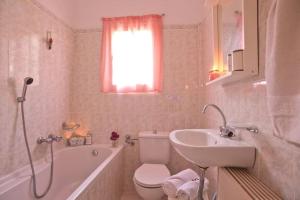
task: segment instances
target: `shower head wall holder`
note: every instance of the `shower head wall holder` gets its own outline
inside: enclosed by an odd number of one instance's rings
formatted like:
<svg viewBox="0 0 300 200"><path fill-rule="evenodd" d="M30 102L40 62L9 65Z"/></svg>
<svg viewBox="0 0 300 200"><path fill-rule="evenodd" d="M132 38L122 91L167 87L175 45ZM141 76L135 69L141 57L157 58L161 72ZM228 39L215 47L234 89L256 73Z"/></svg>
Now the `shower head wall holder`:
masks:
<svg viewBox="0 0 300 200"><path fill-rule="evenodd" d="M53 43L53 39L52 36L51 31L47 31L47 39L46 43L47 41L47 46L50 51L52 48Z"/></svg>

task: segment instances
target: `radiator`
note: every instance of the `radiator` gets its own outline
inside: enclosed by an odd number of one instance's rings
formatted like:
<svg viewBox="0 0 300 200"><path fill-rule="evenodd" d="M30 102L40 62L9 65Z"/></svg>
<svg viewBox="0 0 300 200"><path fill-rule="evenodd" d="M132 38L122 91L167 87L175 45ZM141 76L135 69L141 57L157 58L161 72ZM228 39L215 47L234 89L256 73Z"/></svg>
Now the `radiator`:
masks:
<svg viewBox="0 0 300 200"><path fill-rule="evenodd" d="M252 175L249 174L246 169L240 168L219 168L218 175L218 200L282 200L282 198L275 193L258 179Z"/></svg>

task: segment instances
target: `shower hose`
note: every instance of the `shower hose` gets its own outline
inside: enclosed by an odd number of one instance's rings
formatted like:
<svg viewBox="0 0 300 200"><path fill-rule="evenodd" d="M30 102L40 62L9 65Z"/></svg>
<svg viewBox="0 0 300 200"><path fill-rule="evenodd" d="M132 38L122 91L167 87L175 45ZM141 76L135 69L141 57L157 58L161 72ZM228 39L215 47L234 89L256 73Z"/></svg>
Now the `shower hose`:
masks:
<svg viewBox="0 0 300 200"><path fill-rule="evenodd" d="M25 142L27 150L28 157L30 162L30 165L32 173L33 187L33 191L35 198L39 199L44 197L49 191L51 187L53 179L53 171L54 167L53 156L53 149L52 140L50 145L51 153L51 162L50 179L48 185L46 189L42 194L38 194L37 192L37 188L36 177L34 168L31 154L27 137L26 125L25 124L24 106L23 103L25 102L21 102L21 109L22 117L23 131Z"/></svg>

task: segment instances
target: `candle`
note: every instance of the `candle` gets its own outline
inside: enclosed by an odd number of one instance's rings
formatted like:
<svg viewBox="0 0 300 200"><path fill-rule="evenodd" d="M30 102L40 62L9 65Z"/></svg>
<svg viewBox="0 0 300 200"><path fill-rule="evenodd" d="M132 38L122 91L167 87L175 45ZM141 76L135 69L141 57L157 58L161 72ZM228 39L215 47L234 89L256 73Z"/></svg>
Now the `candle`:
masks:
<svg viewBox="0 0 300 200"><path fill-rule="evenodd" d="M216 78L220 77L221 74L220 73L218 69L214 70L210 70L208 74L208 77L209 81L215 80Z"/></svg>
<svg viewBox="0 0 300 200"><path fill-rule="evenodd" d="M68 139L72 137L73 133L72 131L64 131L63 135L65 139Z"/></svg>

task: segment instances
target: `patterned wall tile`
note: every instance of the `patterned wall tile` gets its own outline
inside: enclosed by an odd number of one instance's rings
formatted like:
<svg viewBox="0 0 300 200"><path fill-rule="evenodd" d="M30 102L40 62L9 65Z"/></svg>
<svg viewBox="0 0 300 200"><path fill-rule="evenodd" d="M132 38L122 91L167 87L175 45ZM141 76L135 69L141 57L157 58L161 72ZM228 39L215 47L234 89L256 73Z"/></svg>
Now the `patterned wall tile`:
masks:
<svg viewBox="0 0 300 200"><path fill-rule="evenodd" d="M25 76L32 76L34 79L34 83L28 87L27 96L25 104L25 112L28 135L31 150L33 154L34 160L42 158L48 154L47 146L36 145L36 139L40 136L46 136L51 133L54 134L59 134L62 122L69 118L70 74L73 61L73 49L75 36L72 30L44 12L29 1L19 0L0 1L0 22L1 26L0 33L0 103L0 127L1 133L0 148L1 146L0 157L1 161L0 168L0 177L9 173L28 164L28 160L25 148L22 129L20 107L16 101L16 97L21 94L23 85L23 80ZM47 30L51 30L54 41L53 48L50 52L46 47L45 39Z"/></svg>

